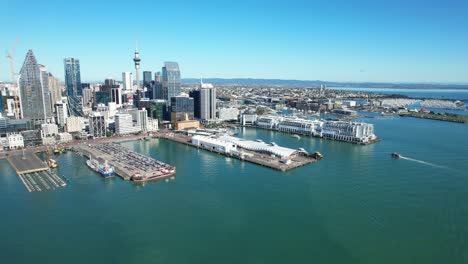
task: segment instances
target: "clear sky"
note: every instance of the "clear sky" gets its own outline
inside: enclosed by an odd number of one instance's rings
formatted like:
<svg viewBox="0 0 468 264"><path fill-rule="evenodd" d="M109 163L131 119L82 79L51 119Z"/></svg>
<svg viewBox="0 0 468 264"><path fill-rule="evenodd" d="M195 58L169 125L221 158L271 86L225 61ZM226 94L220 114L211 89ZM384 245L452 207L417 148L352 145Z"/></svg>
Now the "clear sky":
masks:
<svg viewBox="0 0 468 264"><path fill-rule="evenodd" d="M339 81L430 82L468 82L468 0L404 0L372 1L332 0L314 1L282 0L180 1L176 0L102 1L0 0L0 80L10 81L9 67L4 50L11 48L18 36L20 41L16 51L15 66L18 73L28 49L33 50L39 62L47 66L48 70L63 80L63 57L76 57L80 59L83 81L102 80L109 76L120 80L122 71L134 71L132 60L136 35L142 59L142 70L159 71L164 61L173 60L179 62L183 77L268 78Z"/></svg>

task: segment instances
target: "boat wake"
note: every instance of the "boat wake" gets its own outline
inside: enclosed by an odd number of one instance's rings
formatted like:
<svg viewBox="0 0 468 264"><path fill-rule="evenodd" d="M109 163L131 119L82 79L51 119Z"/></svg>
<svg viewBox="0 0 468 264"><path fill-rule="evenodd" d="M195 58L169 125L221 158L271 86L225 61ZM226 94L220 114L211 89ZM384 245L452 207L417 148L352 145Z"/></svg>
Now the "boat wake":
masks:
<svg viewBox="0 0 468 264"><path fill-rule="evenodd" d="M438 168L444 168L446 169L447 167L424 161L411 158L403 156L400 156L400 159L402 159L415 162L426 165Z"/></svg>

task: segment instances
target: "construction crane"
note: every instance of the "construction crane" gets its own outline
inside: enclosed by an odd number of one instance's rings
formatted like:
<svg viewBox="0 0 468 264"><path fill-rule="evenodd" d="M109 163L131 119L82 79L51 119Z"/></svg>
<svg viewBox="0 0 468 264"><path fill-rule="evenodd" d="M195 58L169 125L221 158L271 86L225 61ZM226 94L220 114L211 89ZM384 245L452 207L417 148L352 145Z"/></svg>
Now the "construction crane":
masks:
<svg viewBox="0 0 468 264"><path fill-rule="evenodd" d="M7 53L6 57L8 58L10 65L12 88L14 92L14 114L16 119L20 119L20 105L18 93L18 89L20 89L16 86L17 82L17 81L15 77L16 76L14 68L14 56L16 48L19 42L19 38L17 38L15 43L11 51L12 52L5 52Z"/></svg>

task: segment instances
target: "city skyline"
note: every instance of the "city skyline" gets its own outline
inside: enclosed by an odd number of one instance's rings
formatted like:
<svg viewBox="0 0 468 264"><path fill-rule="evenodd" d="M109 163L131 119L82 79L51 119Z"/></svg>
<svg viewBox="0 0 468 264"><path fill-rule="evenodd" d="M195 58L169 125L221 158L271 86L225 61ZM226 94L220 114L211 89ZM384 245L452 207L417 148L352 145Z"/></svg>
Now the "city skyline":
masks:
<svg viewBox="0 0 468 264"><path fill-rule="evenodd" d="M134 71L132 60L137 39L142 60L141 71L158 71L165 61L178 61L184 78L197 78L201 76L217 78L253 78L367 82L414 82L467 83L468 56L465 50L468 40L463 27L468 23L467 4L457 0L448 5L442 1L423 1L380 3L373 1L363 1L354 4L338 1L324 2L314 1L293 1L285 5L274 4L267 1L238 2L215 7L215 1L203 1L195 3L186 3L182 1L166 2L142 2L135 6L123 5L118 0L112 5L104 3L67 3L12 1L5 8L5 15L0 18L0 22L12 25L1 30L0 50L11 50L16 38L20 39L15 56L16 69L21 63L21 58L30 48L49 70L57 76L64 76L61 61L68 57L80 58L83 82L96 81L111 77L119 80L122 72ZM154 5L159 11L156 19L143 19L139 7L146 4ZM10 81L9 65L6 59L0 58L0 81ZM38 20L43 26L42 32L32 32L29 25ZM68 18L68 10L83 14L80 19L72 20ZM24 4L36 11L24 17ZM115 14L125 15L126 20Z"/></svg>

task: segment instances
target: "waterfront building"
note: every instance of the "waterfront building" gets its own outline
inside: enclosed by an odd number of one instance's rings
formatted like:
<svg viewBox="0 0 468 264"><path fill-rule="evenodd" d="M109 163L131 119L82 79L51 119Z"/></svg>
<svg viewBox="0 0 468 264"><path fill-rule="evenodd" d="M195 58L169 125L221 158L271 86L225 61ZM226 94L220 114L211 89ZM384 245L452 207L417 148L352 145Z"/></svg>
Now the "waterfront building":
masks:
<svg viewBox="0 0 468 264"><path fill-rule="evenodd" d="M42 124L41 127L42 136L45 137L52 136L56 136L58 133L58 126L55 124Z"/></svg>
<svg viewBox="0 0 468 264"><path fill-rule="evenodd" d="M195 129L201 128L200 127L200 122L197 120L184 120L180 121L177 121L175 124L175 129L178 130Z"/></svg>
<svg viewBox="0 0 468 264"><path fill-rule="evenodd" d="M290 133L321 137L329 139L349 142L359 144L366 144L374 142L378 139L374 132L374 128L373 124L370 124L358 122L334 121L324 120L314 120L277 116L258 116L254 122L253 120L253 125L258 127Z"/></svg>
<svg viewBox="0 0 468 264"><path fill-rule="evenodd" d="M324 121L321 131L321 136L325 138L356 143L368 143L372 141L377 139L374 133L374 128L373 124L357 122L331 121Z"/></svg>
<svg viewBox="0 0 468 264"><path fill-rule="evenodd" d="M248 125L254 125L256 120L257 120L257 115L255 114L245 114L241 115L241 123L243 126Z"/></svg>
<svg viewBox="0 0 468 264"><path fill-rule="evenodd" d="M65 78L65 86L69 102L70 111L72 115L83 116L83 111L81 103L82 90L80 68L80 64L79 59L75 58L64 58Z"/></svg>
<svg viewBox="0 0 468 264"><path fill-rule="evenodd" d="M162 87L162 99L168 100L169 106L172 104L171 98L179 95L181 91L181 76L179 66L177 62L165 62L165 65L162 69L163 74Z"/></svg>
<svg viewBox="0 0 468 264"><path fill-rule="evenodd" d="M6 148L11 150L13 149L17 149L24 148L24 143L23 136L20 134L12 133L7 135L5 145Z"/></svg>
<svg viewBox="0 0 468 264"><path fill-rule="evenodd" d="M44 123L49 118L51 118L51 110L49 93L48 88L48 75L43 66L39 65L31 49L27 53L27 54L20 72L20 77L19 81L21 105L21 114L22 118L28 118L33 120L37 123Z"/></svg>
<svg viewBox="0 0 468 264"><path fill-rule="evenodd" d="M157 119L149 118L148 119L147 131L150 132L155 132L159 130L159 121Z"/></svg>
<svg viewBox="0 0 468 264"><path fill-rule="evenodd" d="M174 127L176 126L176 122L181 121L189 120L193 120L194 118L194 102L193 98L182 96L171 97L171 107L170 105L171 113L171 122Z"/></svg>
<svg viewBox="0 0 468 264"><path fill-rule="evenodd" d="M225 154L230 154L233 150L237 150L237 145L231 142L217 138L208 137L206 136L196 135L191 138L191 143L199 147L216 151Z"/></svg>
<svg viewBox="0 0 468 264"><path fill-rule="evenodd" d="M56 118L57 123L60 127L64 127L66 124L66 120L68 117L68 110L67 103L59 101L55 104L56 114L57 120Z"/></svg>
<svg viewBox="0 0 468 264"><path fill-rule="evenodd" d="M129 91L133 92L133 77L131 72L123 72L122 75L123 90L128 92Z"/></svg>
<svg viewBox="0 0 468 264"><path fill-rule="evenodd" d="M71 116L66 119L66 127L65 131L70 133L77 132L81 132L83 129L83 118L81 117Z"/></svg>
<svg viewBox="0 0 468 264"><path fill-rule="evenodd" d="M233 107L229 107L227 108L219 108L218 111L218 119L224 121L229 121L238 120L239 112L239 111L237 108Z"/></svg>
<svg viewBox="0 0 468 264"><path fill-rule="evenodd" d="M135 125L137 127L142 131L144 132L148 131L148 115L147 110L143 108L144 109L139 110L137 109L133 109L128 111L132 116L132 121Z"/></svg>
<svg viewBox="0 0 468 264"><path fill-rule="evenodd" d="M20 132L23 137L25 147L26 146L34 146L42 144L42 134L41 130L28 130Z"/></svg>
<svg viewBox="0 0 468 264"><path fill-rule="evenodd" d="M100 112L92 112L89 116L89 131L90 135L94 138L99 138L106 137L107 128L105 118Z"/></svg>
<svg viewBox="0 0 468 264"><path fill-rule="evenodd" d="M141 131L140 127L134 125L133 119L131 114L127 113L119 113L114 116L115 121L115 130L116 134L121 135L127 135L137 133Z"/></svg>

